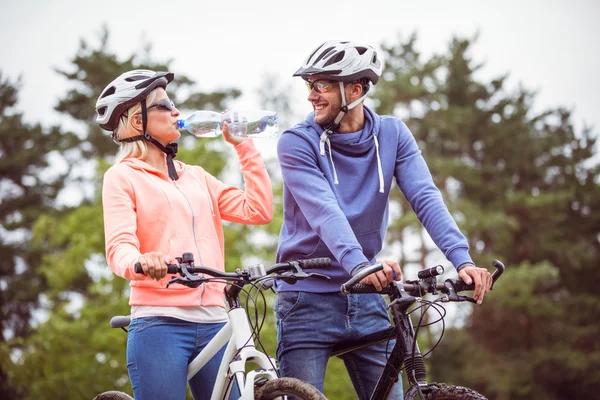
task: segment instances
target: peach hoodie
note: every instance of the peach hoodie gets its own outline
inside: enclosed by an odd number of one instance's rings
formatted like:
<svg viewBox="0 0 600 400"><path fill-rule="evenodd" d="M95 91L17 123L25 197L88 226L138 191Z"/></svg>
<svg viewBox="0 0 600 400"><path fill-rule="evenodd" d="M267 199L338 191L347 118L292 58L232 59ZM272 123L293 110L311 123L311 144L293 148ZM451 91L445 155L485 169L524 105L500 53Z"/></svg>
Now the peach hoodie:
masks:
<svg viewBox="0 0 600 400"><path fill-rule="evenodd" d="M169 306L224 306L223 283L208 283L196 289L177 284L166 287L170 273L159 282L134 272L134 265L140 255L147 252L158 251L171 256L173 260L185 252L193 252L196 265L202 265L224 271L224 243L222 220L248 224L266 224L272 220L272 189L270 179L260 154L251 139L234 146L238 155L245 184L245 191L219 181L200 167L174 161L180 179L172 181L164 174L139 159L127 158L108 169L104 176L102 197L103 203L107 263L117 275L129 280L131 288L130 305Z"/></svg>

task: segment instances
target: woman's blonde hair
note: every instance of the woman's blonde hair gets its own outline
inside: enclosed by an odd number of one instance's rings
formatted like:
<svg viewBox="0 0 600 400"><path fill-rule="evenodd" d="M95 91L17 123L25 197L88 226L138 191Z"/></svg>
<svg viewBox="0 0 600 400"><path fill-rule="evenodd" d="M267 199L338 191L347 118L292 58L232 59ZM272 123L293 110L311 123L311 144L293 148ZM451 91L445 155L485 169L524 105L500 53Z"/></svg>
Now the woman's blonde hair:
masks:
<svg viewBox="0 0 600 400"><path fill-rule="evenodd" d="M148 155L148 142L145 140L138 140L130 142L121 142L120 140L130 137L145 134L134 127L131 122L131 117L141 112L141 104L137 103L120 116L118 125L114 132L113 139L120 146L115 159L115 165L125 158L131 157L145 160ZM146 106L152 105L157 96L157 88L149 93L145 100L146 100Z"/></svg>

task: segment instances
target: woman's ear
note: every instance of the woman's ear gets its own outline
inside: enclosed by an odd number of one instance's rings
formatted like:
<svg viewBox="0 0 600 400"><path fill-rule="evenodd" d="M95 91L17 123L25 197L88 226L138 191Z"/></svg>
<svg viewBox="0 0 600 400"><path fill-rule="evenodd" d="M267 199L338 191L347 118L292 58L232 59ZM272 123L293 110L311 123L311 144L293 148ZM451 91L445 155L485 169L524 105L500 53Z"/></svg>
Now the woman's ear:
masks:
<svg viewBox="0 0 600 400"><path fill-rule="evenodd" d="M140 113L135 113L130 119L131 126L136 130L141 132L143 129L142 117Z"/></svg>

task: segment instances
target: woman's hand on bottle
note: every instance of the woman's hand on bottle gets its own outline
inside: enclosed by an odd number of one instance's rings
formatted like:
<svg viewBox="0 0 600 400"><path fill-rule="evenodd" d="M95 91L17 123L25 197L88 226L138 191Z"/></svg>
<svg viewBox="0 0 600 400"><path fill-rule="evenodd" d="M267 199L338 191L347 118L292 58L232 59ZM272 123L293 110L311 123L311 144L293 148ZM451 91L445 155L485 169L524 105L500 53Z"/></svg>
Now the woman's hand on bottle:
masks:
<svg viewBox="0 0 600 400"><path fill-rule="evenodd" d="M164 255L160 252L151 252L143 254L139 257L137 261L141 264L144 274L149 277L158 281L164 277L167 273L167 266L170 262L170 257Z"/></svg>
<svg viewBox="0 0 600 400"><path fill-rule="evenodd" d="M249 138L245 137L235 136L231 134L228 123L224 121L222 125L222 129L223 137L224 135L226 141L234 146L248 139Z"/></svg>

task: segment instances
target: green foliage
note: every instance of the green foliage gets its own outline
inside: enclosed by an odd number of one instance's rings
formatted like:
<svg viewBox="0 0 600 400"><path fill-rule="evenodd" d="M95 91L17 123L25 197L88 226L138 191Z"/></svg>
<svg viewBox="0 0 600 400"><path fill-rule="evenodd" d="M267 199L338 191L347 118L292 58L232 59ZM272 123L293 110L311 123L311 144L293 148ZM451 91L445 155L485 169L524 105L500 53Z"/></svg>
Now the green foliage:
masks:
<svg viewBox="0 0 600 400"><path fill-rule="evenodd" d="M147 45L147 53L141 57L132 56L122 62L108 48L108 32L104 30L99 48L90 48L84 40L72 62L73 72L57 71L68 80L72 88L59 101L56 109L88 125L88 129L76 135L62 133L56 128L48 134L40 126L30 127L22 123L19 115L3 117L0 125L3 135L2 159L3 177L12 178L19 186L37 196L31 200L33 214L19 226L17 218L9 218L17 207L3 201L7 217L3 219L3 226L13 229L5 222L11 222L17 228L29 226L32 237L21 244L37 255L36 278L45 286L37 285L38 291L31 291L32 301L42 299L42 308L38 310L38 321L31 326L28 314L17 320L24 327L33 327L30 334L12 339L0 351L14 355L12 360L3 361L0 376L8 375L10 384L4 392L7 398L15 398L17 391L24 397L39 398L92 398L99 392L111 389L121 389L131 393L125 362L126 334L109 328L108 322L113 315L128 315L128 286L125 280L113 276L104 261L104 237L100 191L103 174L110 164L116 149L106 132L98 128L94 121L94 103L104 86L122 72L137 68L169 70L168 63L152 62ZM32 172L47 165L45 154L66 149L68 145L75 150L65 160L71 168L82 168L82 160L96 160L97 173L92 181L80 182L91 186L95 196L83 200L81 205L72 209L56 208L42 197L53 199L62 187L62 180L51 184L38 180L22 184L19 180L17 167L30 168L24 172L36 177ZM191 164L198 164L216 176L224 176L230 155L222 141L195 140L182 138L178 159ZM170 96L183 108L206 108L225 109L227 101L242 94L237 88L203 94L194 89L194 81L178 74L176 81L169 85ZM248 254L247 239L255 234L253 227L226 227L227 243L234 243L227 257L227 264L239 266ZM0 93L0 97L11 107L16 100L16 89L7 82ZM8 275L15 279L14 268L15 263L11 261ZM188 91L189 96L178 101L177 94ZM35 284L35 278L27 276L27 285ZM19 210L27 210L22 202ZM30 151L33 146L40 152ZM19 154L14 149L23 149Z"/></svg>
<svg viewBox="0 0 600 400"><path fill-rule="evenodd" d="M596 282L600 276L600 244L597 237L600 224L599 166L594 162L596 137L589 127L575 133L570 112L560 108L533 113L534 94L521 87L512 93L506 89L507 75L484 82L476 77L480 68L469 56L473 39L453 38L446 53L423 59L416 47L416 34L384 47L386 72L372 94L378 113L402 115L418 142L449 207L470 242L472 254L479 265L488 265L492 257L505 261L508 270L481 306L473 307L462 329L448 326L440 346L427 358L431 379L469 386L496 399L536 399L589 398L600 389L600 349L595 345L599 332ZM168 70L170 62L155 62L148 45L145 53L120 60L108 47L108 31L103 31L98 48L92 48L83 40L69 71L56 71L66 78L70 88L59 100L56 109L87 126L75 135L54 127L48 129L25 123L15 109L19 84L0 78L0 177L2 183L0 262L1 291L2 334L8 331L14 335L0 342L0 398L91 398L103 390L118 389L131 393L125 362L125 333L108 328L110 316L129 313L127 281L113 276L104 261L104 243L100 193L103 172L109 167L116 148L105 132L93 123L95 99L106 84L120 73L135 68ZM230 270L258 262L273 263L283 212L276 160L266 160L273 180L275 206L273 223L261 227L225 224L226 268ZM431 251L422 228L397 187L392 194L392 216L386 241L389 247L399 248L401 266L424 265ZM178 159L197 165L228 182L242 184L232 149L220 139L198 140L191 137L181 138ZM236 88L201 94L190 79L178 74L168 91L176 103L187 109L225 109L228 101L242 94ZM357 399L341 359L331 359L326 378L326 395L335 400ZM265 318L260 339L270 356L275 354L274 294L266 293L265 304L249 305ZM66 183L90 186L95 194L73 209L53 203ZM259 95L263 107L279 110L281 115L292 115L285 89L265 84ZM69 172L82 167L82 160L94 161L98 171L92 181L75 180ZM61 174L47 175L51 155L62 155L69 168ZM422 349L430 348L437 336L423 329L419 340ZM407 246L417 240L417 254ZM39 311L32 324L32 309Z"/></svg>
<svg viewBox="0 0 600 400"><path fill-rule="evenodd" d="M600 218L597 210L600 197L598 169L594 149L596 138L588 128L575 132L569 111L559 108L535 114L532 110L535 95L520 87L513 94L505 90L507 75L482 83L475 74L483 66L475 64L469 56L472 40L453 38L448 53L421 62L414 35L405 42L384 48L388 61L383 81L377 87L378 112L402 113L420 145L434 177L458 223L469 239L472 254L479 265L488 265L493 257L506 262L508 271L481 307L475 307L465 330L450 329L429 360L434 379L473 387L492 398L536 399L585 398L598 391L599 350L588 344L599 331L594 317L598 312L587 306L597 300L595 285L599 278L600 246L597 235ZM409 220L403 223L392 222L387 240L391 243L402 239ZM401 202L401 211L409 209Z"/></svg>

